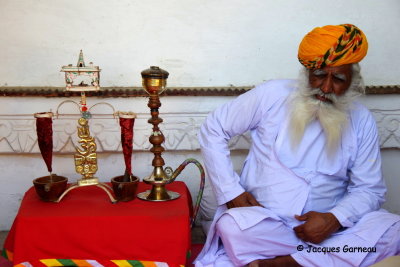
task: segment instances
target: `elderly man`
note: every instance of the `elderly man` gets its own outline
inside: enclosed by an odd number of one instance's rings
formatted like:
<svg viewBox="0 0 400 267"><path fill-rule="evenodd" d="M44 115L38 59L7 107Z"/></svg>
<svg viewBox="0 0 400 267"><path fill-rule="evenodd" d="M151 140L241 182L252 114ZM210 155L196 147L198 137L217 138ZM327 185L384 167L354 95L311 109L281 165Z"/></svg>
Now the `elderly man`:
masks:
<svg viewBox="0 0 400 267"><path fill-rule="evenodd" d="M359 63L367 53L368 43L364 33L353 24L318 27L305 36L300 45L298 56L301 63L305 67L299 81L272 80L257 87L215 110L207 119L201 129L199 137L205 165L219 205L204 248L196 260L196 266L325 266L368 266L386 257L400 253L400 216L380 209L386 190L381 174L381 161L378 135L375 122L370 112L354 99L363 91ZM233 170L228 148L229 138L250 131L253 141L240 177Z"/></svg>

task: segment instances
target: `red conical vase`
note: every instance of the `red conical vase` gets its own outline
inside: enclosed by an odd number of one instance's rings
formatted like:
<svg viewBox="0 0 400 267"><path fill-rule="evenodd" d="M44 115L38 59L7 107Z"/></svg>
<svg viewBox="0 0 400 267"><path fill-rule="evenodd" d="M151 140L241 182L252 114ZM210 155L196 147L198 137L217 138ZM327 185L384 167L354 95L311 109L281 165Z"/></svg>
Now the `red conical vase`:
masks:
<svg viewBox="0 0 400 267"><path fill-rule="evenodd" d="M52 119L52 112L44 112L42 113L35 113L34 115L36 119L36 128L38 139L38 145L42 156L44 160L48 170L51 174L52 170L52 160L53 142Z"/></svg>
<svg viewBox="0 0 400 267"><path fill-rule="evenodd" d="M119 119L121 130L121 141L124 159L126 170L125 168L124 182L126 182L130 181L130 177L132 176L132 166L131 162L133 149L133 128L135 120L136 115L129 113L124 113L120 112L119 115Z"/></svg>

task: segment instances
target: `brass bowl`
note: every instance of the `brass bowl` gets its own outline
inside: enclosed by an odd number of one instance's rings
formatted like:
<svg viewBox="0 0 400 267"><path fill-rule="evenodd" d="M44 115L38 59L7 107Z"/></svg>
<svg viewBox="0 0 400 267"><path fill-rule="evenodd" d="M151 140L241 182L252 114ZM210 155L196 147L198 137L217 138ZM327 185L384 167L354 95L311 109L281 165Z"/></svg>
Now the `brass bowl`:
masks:
<svg viewBox="0 0 400 267"><path fill-rule="evenodd" d="M123 181L124 176L122 174L121 176L117 176L111 179L111 182L112 186L115 196L118 201L124 201L124 202L133 200L135 198L139 179L137 176L132 176L133 180L134 181L124 182Z"/></svg>
<svg viewBox="0 0 400 267"><path fill-rule="evenodd" d="M66 189L67 187L67 183L68 179L66 177L60 176L54 174L53 176L52 174L52 179L50 179L50 176L45 176L34 179L33 182L36 192L40 198L41 200L49 202L56 202L61 195Z"/></svg>

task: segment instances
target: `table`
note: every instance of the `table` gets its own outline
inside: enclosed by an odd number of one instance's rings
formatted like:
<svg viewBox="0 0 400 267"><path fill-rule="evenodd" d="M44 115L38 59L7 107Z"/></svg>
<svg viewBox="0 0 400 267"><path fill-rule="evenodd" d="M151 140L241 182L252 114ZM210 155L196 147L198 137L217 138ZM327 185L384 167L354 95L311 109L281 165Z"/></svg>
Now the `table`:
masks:
<svg viewBox="0 0 400 267"><path fill-rule="evenodd" d="M26 192L16 217L5 242L3 253L5 257L13 261L14 266L140 266L184 266L187 254L190 248L190 232L191 198L186 185L182 182L177 181L167 185L167 189L180 193L181 197L177 200L161 202L144 201L136 198L132 201L112 204L103 190L94 186L87 186L75 189L68 193L60 203L53 203L40 201L33 187ZM139 182L137 193L151 188L149 185Z"/></svg>

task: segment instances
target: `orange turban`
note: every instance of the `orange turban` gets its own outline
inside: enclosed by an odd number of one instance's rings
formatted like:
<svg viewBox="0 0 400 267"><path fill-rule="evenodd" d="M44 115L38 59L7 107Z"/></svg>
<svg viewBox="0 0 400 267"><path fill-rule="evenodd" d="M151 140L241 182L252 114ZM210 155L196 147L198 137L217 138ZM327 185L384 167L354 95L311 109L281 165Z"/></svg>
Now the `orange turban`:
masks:
<svg viewBox="0 0 400 267"><path fill-rule="evenodd" d="M344 24L335 26L331 25L315 28L305 36L299 46L298 57L300 63L309 69L322 68L326 66L338 66L346 64L356 63L362 60L367 53L368 48L368 44L365 34L358 28L351 24Z"/></svg>

